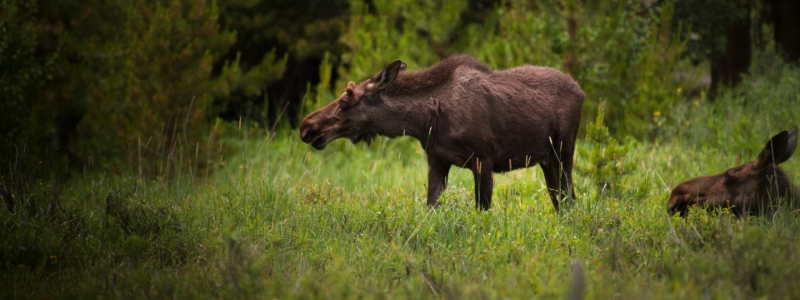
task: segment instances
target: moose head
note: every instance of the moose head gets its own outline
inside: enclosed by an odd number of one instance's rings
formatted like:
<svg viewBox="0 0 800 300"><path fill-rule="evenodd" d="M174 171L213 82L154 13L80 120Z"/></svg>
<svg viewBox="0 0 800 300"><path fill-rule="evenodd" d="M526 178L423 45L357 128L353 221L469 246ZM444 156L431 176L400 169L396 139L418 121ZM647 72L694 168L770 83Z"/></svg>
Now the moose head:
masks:
<svg viewBox="0 0 800 300"><path fill-rule="evenodd" d="M705 207L709 209L724 207L731 207L731 211L737 214L748 212L759 213L774 209L784 201L790 201L797 197L797 192L790 183L788 177L778 165L791 158L796 149L799 128L795 125L787 131L781 131L770 139L755 160L727 170L719 174L693 178L676 186L672 192L668 205L669 212L673 214L679 212L686 213L689 207L695 205Z"/></svg>
<svg viewBox="0 0 800 300"><path fill-rule="evenodd" d="M406 64L397 59L388 65L381 71L371 78L357 85L353 81L349 82L343 94L333 102L307 116L302 122L300 128L301 140L310 144L318 150L324 149L328 143L342 137L349 138L354 144L363 141L370 143L377 134L376 129L382 127L380 123L386 113L381 107L386 105L378 95L379 91L391 85L397 79L399 72L406 70Z"/></svg>

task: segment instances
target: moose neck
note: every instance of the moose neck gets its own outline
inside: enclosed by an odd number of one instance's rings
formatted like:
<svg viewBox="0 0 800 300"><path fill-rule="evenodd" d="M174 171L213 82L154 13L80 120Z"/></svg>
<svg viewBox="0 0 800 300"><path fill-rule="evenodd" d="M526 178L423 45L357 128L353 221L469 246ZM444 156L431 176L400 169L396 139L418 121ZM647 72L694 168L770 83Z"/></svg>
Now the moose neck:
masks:
<svg viewBox="0 0 800 300"><path fill-rule="evenodd" d="M429 140L429 134L436 118L430 102L425 100L424 97L410 93L404 93L400 91L393 91L391 92L383 91L380 96L385 106L383 107L380 120L376 126L376 131L378 134L392 138L405 135L411 136L420 141L424 141Z"/></svg>

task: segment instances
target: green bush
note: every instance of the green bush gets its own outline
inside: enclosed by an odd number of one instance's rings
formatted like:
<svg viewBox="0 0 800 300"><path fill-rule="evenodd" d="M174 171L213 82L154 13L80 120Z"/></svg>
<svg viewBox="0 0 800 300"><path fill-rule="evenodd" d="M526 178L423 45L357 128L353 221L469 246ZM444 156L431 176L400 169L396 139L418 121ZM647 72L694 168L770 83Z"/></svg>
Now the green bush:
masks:
<svg viewBox="0 0 800 300"><path fill-rule="evenodd" d="M82 40L92 51L115 54L92 59L104 68L92 70L100 81L87 96L88 105L83 118L77 127L78 141L73 149L82 155L113 159L104 162L103 168L114 168L122 158L133 156L131 147L145 147L148 141L157 149L155 155L150 154L151 149L137 149L137 154L143 152L145 156L141 161L152 161L148 157L167 157L178 146L190 147L199 141L205 149L212 147L213 141L207 139L209 119L215 115L214 96L228 96L232 90L242 90L246 93L253 93L281 75L287 59L277 60L274 52L267 54L262 65L253 67L246 73L238 66L238 60L223 66L220 76L212 77L213 62L220 58L236 40L235 32L220 30L217 20L219 12L214 1L200 1L189 3L178 1L156 2L138 2L123 9L123 22L117 34L118 39L96 41ZM169 174L171 160L162 160L158 174Z"/></svg>
<svg viewBox="0 0 800 300"><path fill-rule="evenodd" d="M713 103L702 96L673 104L670 109L675 112L664 120L674 125L665 128L662 139L680 141L704 149L717 149L729 155L740 156L743 162L753 160L769 138L778 132L800 123L800 110L795 108L800 106L800 83L798 79L800 72L798 66L786 63L778 56L770 52L757 52L754 57L750 75L745 77L740 87L719 93Z"/></svg>
<svg viewBox="0 0 800 300"><path fill-rule="evenodd" d="M622 145L610 134L608 129L604 124L604 106L600 103L598 110L596 121L586 126L586 136L583 142L589 146L577 147L577 155L579 158L576 162L576 170L591 178L598 187L602 190L608 189L613 191L615 183L618 190L623 189L626 187L623 183L624 176L635 171L639 163L632 155L627 154L633 147L633 142L629 138Z"/></svg>
<svg viewBox="0 0 800 300"><path fill-rule="evenodd" d="M58 58L57 51L45 53L37 53L39 33L36 28L37 24L36 14L40 11L36 1L5 0L0 3L0 110L2 114L0 121L0 158L7 159L13 154L13 144L21 141L38 142L52 133L52 120L48 118L49 114L46 103L42 97L42 90L47 80L51 78L52 67L54 60Z"/></svg>
<svg viewBox="0 0 800 300"><path fill-rule="evenodd" d="M218 105L235 92L242 95L260 94L268 85L282 77L288 58L273 51L265 53L260 63L243 68L238 57L227 63L223 59L236 40L236 33L219 25L220 10L215 0L157 0L132 3L125 1L77 1L63 0L38 8L34 0L21 4L14 1L3 1L2 27L14 34L2 36L0 88L10 99L1 101L2 108L8 105L9 117L0 122L3 133L3 153L10 151L10 136L24 138L38 156L49 149L66 156L74 169L96 166L120 172L119 163L136 156L143 162L159 161L160 166L146 165L145 169L168 175L174 162L167 158L179 146L211 149L214 142L209 130L219 110ZM149 157L162 157L160 161Z"/></svg>

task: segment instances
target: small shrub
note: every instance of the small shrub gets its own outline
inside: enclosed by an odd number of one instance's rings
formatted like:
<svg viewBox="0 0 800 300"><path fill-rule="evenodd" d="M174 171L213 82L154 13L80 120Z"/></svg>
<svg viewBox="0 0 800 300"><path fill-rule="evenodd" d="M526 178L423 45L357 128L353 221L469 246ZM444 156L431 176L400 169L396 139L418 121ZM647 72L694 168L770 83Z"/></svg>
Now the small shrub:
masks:
<svg viewBox="0 0 800 300"><path fill-rule="evenodd" d="M638 161L627 155L633 146L633 142L626 138L626 143L619 143L615 138L610 135L609 130L604 124L604 107L600 103L598 110L596 121L587 125L585 142L589 143L589 147L578 147L578 154L582 158L576 166L578 171L591 177L596 185L602 190L609 188L613 188L614 185L620 185L624 176L636 170Z"/></svg>

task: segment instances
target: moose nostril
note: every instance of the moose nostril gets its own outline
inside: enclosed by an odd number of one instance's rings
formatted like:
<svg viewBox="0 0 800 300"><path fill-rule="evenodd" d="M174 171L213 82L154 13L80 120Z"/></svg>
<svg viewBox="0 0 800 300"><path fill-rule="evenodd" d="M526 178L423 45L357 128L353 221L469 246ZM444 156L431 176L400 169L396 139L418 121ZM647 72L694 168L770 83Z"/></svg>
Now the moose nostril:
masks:
<svg viewBox="0 0 800 300"><path fill-rule="evenodd" d="M301 131L301 140L306 143L309 143L313 135L311 132L311 130L305 130Z"/></svg>

